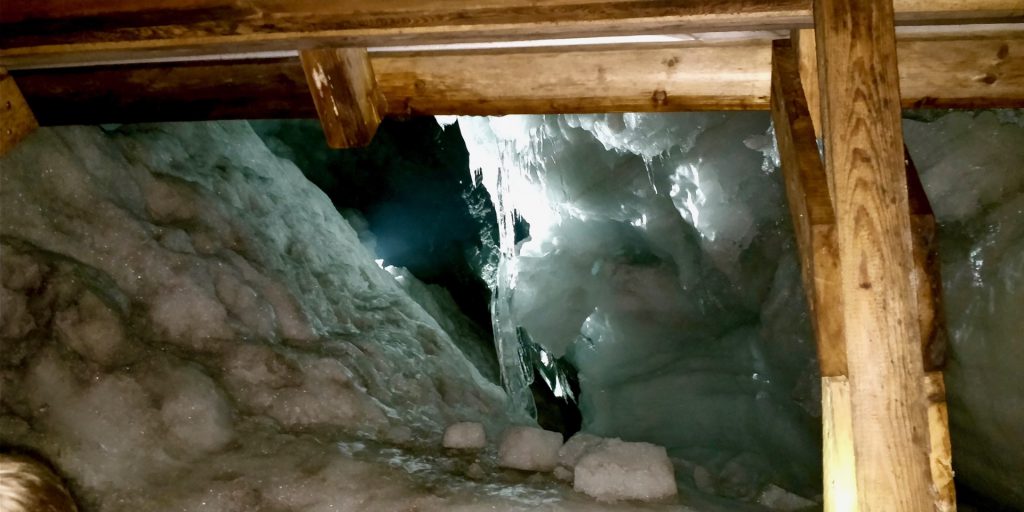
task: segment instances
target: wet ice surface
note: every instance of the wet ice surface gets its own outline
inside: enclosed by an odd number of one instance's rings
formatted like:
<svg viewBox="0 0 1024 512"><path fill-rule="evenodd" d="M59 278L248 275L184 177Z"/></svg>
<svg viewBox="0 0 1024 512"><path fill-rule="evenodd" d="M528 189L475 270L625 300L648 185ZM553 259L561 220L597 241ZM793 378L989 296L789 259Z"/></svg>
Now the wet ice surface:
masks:
<svg viewBox="0 0 1024 512"><path fill-rule="evenodd" d="M525 510L666 511L684 511L693 509L672 503L644 504L626 502L601 504L573 491L571 485L556 481L548 475L502 468L497 465L497 454L493 448L475 455L454 451L439 453L435 451L415 452L401 450L371 442L339 442L338 449L356 459L381 463L409 475L410 480L434 496L446 500L449 506L456 510L488 510L496 506L498 510ZM483 468L483 476L475 475L470 467L475 464Z"/></svg>
<svg viewBox="0 0 1024 512"><path fill-rule="evenodd" d="M514 407L530 411L530 395L522 392L537 365L552 373L558 357L578 368L585 432L666 446L675 460L677 482L684 493L733 510L768 503L809 503L787 497L780 490L820 501L820 392L814 350L780 173L766 113L695 113L659 115L627 114L458 118L470 152L471 170L479 169L501 222L501 256L492 309L504 380ZM1024 364L1024 350L1018 342L1024 307L1024 209L1024 132L1018 111L929 115L931 122L906 121L907 140L940 223L940 245L951 339L948 389L957 477L987 494L1022 507L1024 436L1020 412L1024 392L1015 376ZM517 244L510 231L517 215L530 225L530 238Z"/></svg>
<svg viewBox="0 0 1024 512"><path fill-rule="evenodd" d="M0 443L33 446L65 471L90 510L313 510L366 510L378 492L365 484L383 469L352 463L326 447L338 436L357 436L409 446L438 446L444 425L461 420L481 421L495 435L506 424L504 394L473 366L446 330L405 292L393 276L377 266L328 199L291 164L272 155L245 122L130 127L111 132L81 127L41 130L3 159L0 177L0 291ZM399 480L394 492L411 500L425 497Z"/></svg>
<svg viewBox="0 0 1024 512"><path fill-rule="evenodd" d="M497 468L495 443L507 423L505 397L459 348L473 346L444 297L379 268L349 225L291 163L272 156L244 122L131 127L109 133L93 128L41 129L0 163L0 442L35 447L66 472L89 511L682 510L682 505L598 504L553 477ZM766 144L765 115L689 115L506 119L492 124L503 144L482 129L467 134L476 164L502 162L534 168L533 174L508 174L502 185L528 192L529 203L515 205L531 225L531 241L504 249L518 258L500 272L510 291L495 325L526 328L505 340L506 363L521 364L519 344L528 338L546 350L535 361L567 357L580 369L585 428L597 434L667 446L683 503L697 510L764 510L764 503L804 503L787 492L813 498L820 489L816 366L782 190ZM907 138L940 221L944 280L952 343L948 385L957 478L990 495L1021 506L1023 391L1015 377L1024 360L1019 338L1024 307L1024 126L993 113L948 115L929 123L907 122ZM442 429L457 420L484 422L491 446L478 456L441 451Z"/></svg>

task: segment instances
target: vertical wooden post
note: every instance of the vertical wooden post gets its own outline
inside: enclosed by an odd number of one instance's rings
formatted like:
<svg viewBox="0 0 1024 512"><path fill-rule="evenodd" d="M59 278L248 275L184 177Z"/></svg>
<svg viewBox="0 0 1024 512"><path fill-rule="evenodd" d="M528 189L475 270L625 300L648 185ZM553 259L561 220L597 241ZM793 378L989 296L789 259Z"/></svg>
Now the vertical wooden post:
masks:
<svg viewBox="0 0 1024 512"><path fill-rule="evenodd" d="M892 0L814 0L814 13L822 96L826 170L833 185L842 284L841 289L850 384L858 505L866 511L925 511L933 508L928 446L929 440L920 337L916 302L911 280L913 265L907 186L904 168L900 102Z"/></svg>
<svg viewBox="0 0 1024 512"><path fill-rule="evenodd" d="M924 187L909 154L905 153L907 188L913 251L913 271L925 375L924 387L928 400L928 422L932 484L935 490L935 509L944 512L956 511L956 494L953 482L952 459L944 380L946 332L942 314L942 294L938 255L936 221ZM850 409L848 383L844 377L829 377L827 360L821 360L824 447L823 466L825 481L825 510L853 510L856 501L835 499L840 495L839 488L856 488L856 483L843 483L841 476L852 475L852 456L844 458L836 443L845 434L836 418L848 418ZM784 174L786 170L786 139L778 131L783 125L777 112L778 101L774 96L781 94L799 94L791 80L778 80L779 71L793 75L774 60L795 59L799 68L800 80L815 133L799 135L805 138L820 136L821 130L817 57L813 30L793 31L793 54L777 44L773 52L773 73L772 106ZM795 188L790 185L792 180L786 177L786 190L798 229L798 242L805 259L808 254L828 254L820 249L806 249L800 234L800 223L797 219L805 201L799 196L816 194L811 185ZM819 269L811 279L805 272L804 281L808 290L819 286L827 269L815 262ZM826 188L822 169L821 175L815 174L818 188ZM820 314L812 307L812 315L821 323ZM816 333L820 349L822 334L819 329ZM798 136L799 130L791 129L791 138ZM814 299L809 296L808 302L814 304ZM839 282L838 273L832 281ZM791 104L787 109L800 108Z"/></svg>
<svg viewBox="0 0 1024 512"><path fill-rule="evenodd" d="M948 416L943 371L945 366L947 337L942 305L941 280L937 239L937 223L918 173L909 153L905 147L905 160L913 243L914 277L925 379L924 386L927 400L930 470L932 482L935 492L935 510L942 512L952 512L956 510L956 497L953 476L951 443L948 425Z"/></svg>
<svg viewBox="0 0 1024 512"><path fill-rule="evenodd" d="M36 119L20 91L14 80L4 68L0 68L0 156L3 156L38 127Z"/></svg>
<svg viewBox="0 0 1024 512"><path fill-rule="evenodd" d="M805 47L796 41L775 41L773 45L772 112L788 200L802 263L803 277L815 328L822 379L824 506L825 512L857 510L855 467L850 394L843 329L842 302L839 293L840 276L833 204L811 126L815 117L806 92L817 82L815 65L808 74L806 63L815 61L813 40L808 46L804 37ZM931 482L936 492L935 509L943 512L956 511L946 403L942 370L944 366L946 338L941 303L941 283L938 261L935 218L916 170L908 152L905 164L912 235L914 286L925 376L921 385L928 399L928 419Z"/></svg>
<svg viewBox="0 0 1024 512"><path fill-rule="evenodd" d="M824 512L851 512L857 510L855 467L852 438L852 417L840 289L839 259L834 212L824 169L819 156L812 115L805 96L796 50L787 40L773 42L771 103L773 120L789 206L801 259L802 276L815 332L821 376L822 399L823 470Z"/></svg>
<svg viewBox="0 0 1024 512"><path fill-rule="evenodd" d="M792 46L795 52L799 67L799 76L814 129L815 135L820 138L821 134L821 117L820 88L816 46L815 33L813 29L800 29L791 31Z"/></svg>
<svg viewBox="0 0 1024 512"><path fill-rule="evenodd" d="M299 55L315 105L329 145L333 148L344 148L365 146L371 141L387 109L386 100L378 87L366 49L355 48L303 50Z"/></svg>

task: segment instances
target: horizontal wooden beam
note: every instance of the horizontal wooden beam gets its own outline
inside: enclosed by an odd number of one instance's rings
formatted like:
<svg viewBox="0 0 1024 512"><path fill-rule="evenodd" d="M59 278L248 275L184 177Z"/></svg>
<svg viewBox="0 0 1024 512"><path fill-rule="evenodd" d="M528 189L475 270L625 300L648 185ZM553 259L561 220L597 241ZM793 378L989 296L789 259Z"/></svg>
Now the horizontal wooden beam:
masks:
<svg viewBox="0 0 1024 512"><path fill-rule="evenodd" d="M771 41L747 41L711 44L699 42L647 45L369 54L379 88L387 100L388 115L443 114L478 115L725 110L767 110L769 106L771 67ZM317 117L298 57L286 58L166 63L12 71L42 125L130 122ZM899 42L903 107L981 108L986 107L1024 107L1024 31L933 40L912 39Z"/></svg>
<svg viewBox="0 0 1024 512"><path fill-rule="evenodd" d="M698 31L729 31L806 28L812 25L810 0L548 0L540 7L535 0L393 0L386 2L367 2L363 0L157 0L146 2L115 0L72 2L61 0L6 2L0 14L0 64L12 69L31 66L126 60L156 57L247 53L257 51L309 49L315 47L361 47L645 34L674 34ZM1024 8L1018 0L894 0L897 23L913 25L951 23L1014 22L1024 20Z"/></svg>
<svg viewBox="0 0 1024 512"><path fill-rule="evenodd" d="M767 109L770 74L770 42L761 41L752 43L661 45L625 49L619 48L534 49L428 53L370 54L379 90L385 95L389 116L449 114L482 115L650 111ZM28 100L44 125L224 119L297 118L317 117L298 58L196 62L15 71Z"/></svg>

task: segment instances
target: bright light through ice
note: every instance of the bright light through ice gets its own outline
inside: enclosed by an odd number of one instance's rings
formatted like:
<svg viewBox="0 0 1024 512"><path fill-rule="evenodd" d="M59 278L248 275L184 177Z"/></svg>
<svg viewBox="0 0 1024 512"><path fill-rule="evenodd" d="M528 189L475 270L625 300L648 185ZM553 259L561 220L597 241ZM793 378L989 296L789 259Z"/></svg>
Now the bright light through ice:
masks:
<svg viewBox="0 0 1024 512"><path fill-rule="evenodd" d="M384 268L384 260L382 259L376 259L374 260L378 267L382 269Z"/></svg>

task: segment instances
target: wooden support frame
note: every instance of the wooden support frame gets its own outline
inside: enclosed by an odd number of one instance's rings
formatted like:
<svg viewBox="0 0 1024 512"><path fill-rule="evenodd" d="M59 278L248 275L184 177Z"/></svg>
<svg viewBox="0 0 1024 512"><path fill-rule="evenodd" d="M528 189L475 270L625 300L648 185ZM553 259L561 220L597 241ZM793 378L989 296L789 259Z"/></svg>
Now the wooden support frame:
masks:
<svg viewBox="0 0 1024 512"><path fill-rule="evenodd" d="M38 123L28 104L19 89L13 77L4 69L0 67L0 156L5 155L38 127Z"/></svg>
<svg viewBox="0 0 1024 512"><path fill-rule="evenodd" d="M844 326L850 381L858 504L866 510L923 511L933 507L929 461L927 407L923 388L924 373L919 343L907 343L920 338L916 302L910 276L913 267L908 198L904 164L898 71L893 8L890 0L815 0L814 11L823 112L821 129L824 136L826 171L833 186L841 270Z"/></svg>
<svg viewBox="0 0 1024 512"><path fill-rule="evenodd" d="M361 147L370 143L387 109L386 99L378 87L372 66L365 48L323 49L302 51L300 58L308 86L329 146L333 148Z"/></svg>
<svg viewBox="0 0 1024 512"><path fill-rule="evenodd" d="M826 295L831 289L823 284L840 282L837 241L834 236L835 220L825 172L819 158L809 109L801 84L807 82L802 67L805 55L798 56L798 42L776 41L773 50L773 82L772 111L788 199L801 256L805 288L815 325L822 379L824 507L826 511L858 510L855 456L853 452L852 406L843 335L841 297ZM913 239L913 268L925 378L920 384L927 396L929 453L931 481L936 492L935 510L956 511L947 411L942 370L945 362L945 331L941 305L941 282L938 265L934 215L914 165L907 152L905 159L909 209ZM837 324L838 334L821 329L822 324Z"/></svg>
<svg viewBox="0 0 1024 512"><path fill-rule="evenodd" d="M611 112L637 112L768 109L771 84L771 41L758 40L731 42L469 51L377 53L368 55L379 89L386 98L388 116L447 114L484 115ZM255 59L13 71L42 125L261 118L316 117L299 58ZM930 73L904 73L900 87L917 91L924 96L902 96L903 106L1024 107L1024 30L983 36L949 36L930 42L930 53L910 52L900 68L919 69L928 65L915 61L936 54L959 56L930 64ZM808 31L796 38L802 64L814 62L813 43L806 47L814 32ZM982 78L995 67L1001 77L992 85L976 79L965 86L960 77L972 74ZM989 55L964 68L948 67L988 51ZM926 44L916 37L897 43L919 45ZM817 87L804 87L810 101ZM1003 43L1008 49L1002 60L997 60ZM812 119L818 109L811 105Z"/></svg>
<svg viewBox="0 0 1024 512"><path fill-rule="evenodd" d="M217 55L332 47L366 47L628 35L807 28L813 24L810 0L723 0L709 3L703 0L547 0L541 9L533 0L397 0L373 3L357 0L262 0L242 2L223 0L161 0L153 2L34 0L30 2L8 2L0 13L0 65L11 67L91 62L96 63L189 55ZM896 22L912 25L957 23L1014 22L1024 20L1024 9L1018 0L895 0Z"/></svg>
<svg viewBox="0 0 1024 512"><path fill-rule="evenodd" d="M815 332L822 388L823 494L825 512L856 511L857 503L851 396L844 336L839 255L834 210L824 169L819 154L812 117L801 82L801 71L796 50L789 41L779 40L773 44L772 115L788 201L801 260L802 276Z"/></svg>

